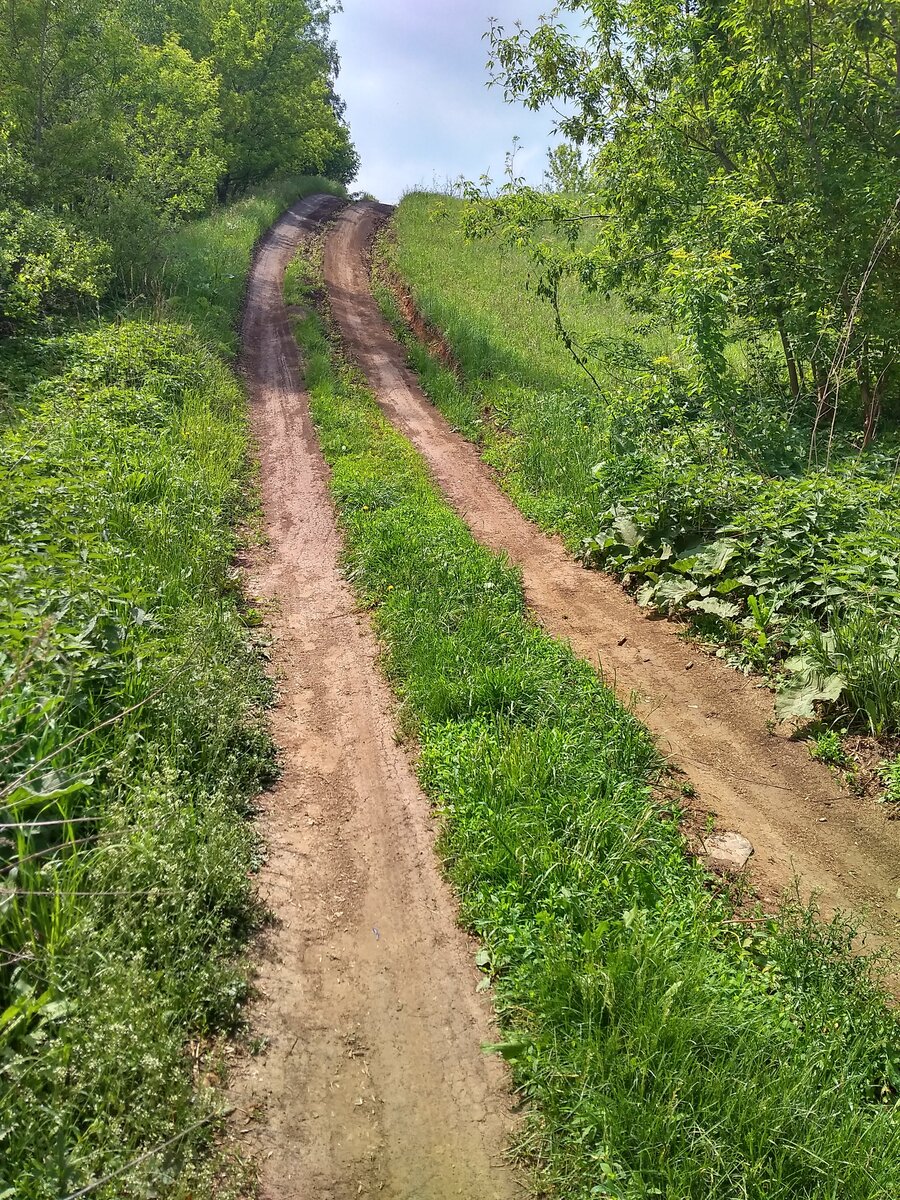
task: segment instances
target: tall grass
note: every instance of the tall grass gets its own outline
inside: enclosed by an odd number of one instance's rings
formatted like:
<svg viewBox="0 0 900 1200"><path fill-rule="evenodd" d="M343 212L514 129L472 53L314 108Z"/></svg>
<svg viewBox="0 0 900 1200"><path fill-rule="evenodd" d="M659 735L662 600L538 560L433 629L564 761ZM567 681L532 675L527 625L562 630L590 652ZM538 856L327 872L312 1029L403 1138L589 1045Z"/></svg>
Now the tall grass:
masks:
<svg viewBox="0 0 900 1200"><path fill-rule="evenodd" d="M780 392L770 385L766 346L731 345L730 395L715 412L700 409L678 381L676 339L657 323L639 323L619 296L586 296L571 282L563 290L560 307L576 342L589 349L596 388L555 335L550 307L537 294L526 262L516 250L490 242L467 243L463 232L461 201L415 193L405 197L394 216L393 237L382 241L378 299L402 332L388 277L399 272L424 316L444 333L461 368L460 381L406 336L414 364L430 397L465 435L478 441L515 501L529 516L563 535L574 552L627 578L644 601L669 610L679 607L672 595L685 595L680 610L740 666L777 672L785 656L808 641L811 616L819 629L829 628L832 613L864 604L896 631L900 628L900 535L893 515L900 501L897 429L884 429L879 446L861 455L850 431L839 428L829 470L809 467L808 448L813 411L801 403L787 412ZM750 597L772 610L765 663L746 651L754 632ZM700 550L724 539L732 556L727 572L704 576L695 561ZM865 729L869 720L848 689L840 703ZM725 615L692 617L689 602L710 600ZM638 535L625 541L617 533L624 516ZM682 588L685 576L697 586Z"/></svg>
<svg viewBox="0 0 900 1200"><path fill-rule="evenodd" d="M676 806L655 803L661 763L648 735L588 667L530 623L517 573L477 543L431 485L421 460L388 424L354 375L333 365L320 324L311 316L299 328L313 408L345 537L347 569L362 602L373 609L387 669L420 747L420 775L441 819L441 852L462 899L464 916L488 949L485 969L505 1031L496 1050L508 1058L530 1113L520 1151L540 1172L542 1189L570 1200L601 1196L690 1200L886 1200L900 1191L900 1074L896 1022L871 979L869 963L849 954L849 930L839 922L819 927L808 913L787 911L780 923L733 911L684 851Z"/></svg>
<svg viewBox="0 0 900 1200"><path fill-rule="evenodd" d="M207 219L180 224L173 231L161 257L157 273L149 282L153 293L162 292L168 310L175 318L189 323L205 342L229 356L237 351L235 315L242 304L247 265L247 244L252 244L291 203L304 196L320 193L346 195L342 186L324 178L303 176L274 183L215 213Z"/></svg>
<svg viewBox="0 0 900 1200"><path fill-rule="evenodd" d="M173 234L158 281L155 307L139 296L127 311L44 344L6 346L7 421L0 431L0 1154L0 1195L55 1200L122 1168L96 1195L227 1195L230 1184L207 1153L221 1099L203 1079L216 1073L216 1039L235 1022L246 979L235 958L254 915L250 877L256 851L247 815L250 798L275 768L263 717L269 689L243 623L232 563L236 523L248 518L248 435L243 392L223 355L230 353L252 247L265 226L300 192L321 190L320 180L307 180L261 194ZM162 1142L166 1150L128 1166Z"/></svg>

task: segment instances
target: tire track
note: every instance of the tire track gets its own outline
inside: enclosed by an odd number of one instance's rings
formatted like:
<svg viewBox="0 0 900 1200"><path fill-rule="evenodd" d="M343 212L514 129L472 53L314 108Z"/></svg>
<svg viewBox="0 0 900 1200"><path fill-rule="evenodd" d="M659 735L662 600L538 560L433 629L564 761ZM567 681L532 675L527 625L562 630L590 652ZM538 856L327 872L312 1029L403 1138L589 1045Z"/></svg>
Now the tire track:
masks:
<svg viewBox="0 0 900 1200"><path fill-rule="evenodd" d="M280 219L261 244L251 273L243 324L241 365L250 395L253 428L258 442L268 549L249 564L248 590L271 612L272 665L281 696L272 721L283 761L283 777L262 801L261 826L270 854L260 874L260 891L275 919L263 942L251 1023L264 1052L240 1064L232 1088L245 1140L258 1162L262 1200L350 1200L357 1197L506 1200L521 1192L503 1158L512 1124L505 1074L499 1061L481 1054L481 1043L496 1038L487 1004L476 994L475 947L457 925L455 900L437 870L429 808L403 751L395 744L391 696L377 666L377 643L338 567L339 539L322 460L300 381L298 354L282 296L283 273L298 244L338 213L342 202L322 196L302 200Z"/></svg>

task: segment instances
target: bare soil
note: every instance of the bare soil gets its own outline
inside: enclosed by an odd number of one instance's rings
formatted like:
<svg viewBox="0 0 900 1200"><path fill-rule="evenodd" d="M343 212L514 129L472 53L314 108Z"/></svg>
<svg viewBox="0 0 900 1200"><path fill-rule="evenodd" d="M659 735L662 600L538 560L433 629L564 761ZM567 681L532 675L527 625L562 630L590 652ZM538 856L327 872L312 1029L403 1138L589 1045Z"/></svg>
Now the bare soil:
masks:
<svg viewBox="0 0 900 1200"><path fill-rule="evenodd" d="M868 800L850 795L826 768L810 760L806 747L768 729L772 699L766 690L681 641L673 624L647 617L609 576L579 567L559 539L547 536L516 509L474 447L455 432L424 395L371 295L367 261L367 246L391 209L366 202L347 207L338 217L326 242L325 271L330 304L348 354L365 374L385 414L426 459L434 480L480 541L521 567L528 604L540 624L596 666L655 734L660 745L695 787L703 810L714 813L720 828L743 833L756 848L747 868L759 896L771 902L796 884L802 897L817 893L824 912L851 911L862 915L875 940L895 943L900 927L900 827Z"/></svg>
<svg viewBox="0 0 900 1200"><path fill-rule="evenodd" d="M459 928L453 895L438 871L429 806L395 737L391 696L378 668L376 641L339 568L340 541L327 488L327 477L301 385L298 356L282 294L283 273L299 242L337 214L342 202L322 196L302 200L275 225L258 250L249 286L242 332L242 360L259 451L267 546L252 565L247 589L271 615L272 666L281 696L272 722L284 765L280 782L263 800L260 823L269 854L260 875L260 891L274 918L262 941L251 1021L259 1053L241 1062L232 1086L239 1133L259 1164L261 1200L348 1200L352 1197L507 1200L522 1191L503 1155L513 1127L506 1074L499 1060L482 1054L481 1044L496 1039L488 1002L476 993L475 946Z"/></svg>

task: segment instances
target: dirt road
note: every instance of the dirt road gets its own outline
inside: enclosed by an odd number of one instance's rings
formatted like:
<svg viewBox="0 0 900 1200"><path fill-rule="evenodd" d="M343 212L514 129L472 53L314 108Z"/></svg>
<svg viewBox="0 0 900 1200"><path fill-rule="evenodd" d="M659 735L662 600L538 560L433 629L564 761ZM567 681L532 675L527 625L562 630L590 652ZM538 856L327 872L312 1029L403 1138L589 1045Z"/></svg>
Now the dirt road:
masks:
<svg viewBox="0 0 900 1200"><path fill-rule="evenodd" d="M264 943L251 1024L264 1049L238 1069L233 1089L240 1125L260 1165L262 1200L349 1200L361 1196L397 1200L508 1200L523 1193L503 1159L511 1122L505 1075L496 1059L483 1056L480 1044L495 1037L486 1003L476 994L475 948L456 925L454 901L436 866L428 804L394 735L390 694L379 672L374 638L338 568L339 543L325 473L300 381L298 358L281 293L282 275L298 243L341 207L332 197L302 200L278 222L260 248L250 280L243 331L242 366L251 396L253 426L258 440L268 549L251 564L247 590L271 613L272 663L281 693L273 728L283 757L283 778L264 799L262 830L270 851L259 882L275 920Z"/></svg>
<svg viewBox="0 0 900 1200"><path fill-rule="evenodd" d="M763 896L775 897L799 875L803 893L820 892L823 909L867 911L867 927L894 940L900 927L900 823L890 822L867 801L855 799L839 788L827 769L812 762L805 747L768 733L766 725L772 697L729 668L680 642L671 623L647 618L612 579L579 568L559 540L547 537L514 507L472 445L455 433L423 394L405 363L405 357L371 296L366 258L367 244L389 209L365 202L343 210L326 244L325 269L331 307L349 353L363 370L388 418L416 445L446 497L485 545L507 554L522 569L527 601L549 633L569 640L576 652L601 667L625 700L637 695L636 711L697 788L701 804L717 813L719 827L741 832L753 842L752 877Z"/></svg>

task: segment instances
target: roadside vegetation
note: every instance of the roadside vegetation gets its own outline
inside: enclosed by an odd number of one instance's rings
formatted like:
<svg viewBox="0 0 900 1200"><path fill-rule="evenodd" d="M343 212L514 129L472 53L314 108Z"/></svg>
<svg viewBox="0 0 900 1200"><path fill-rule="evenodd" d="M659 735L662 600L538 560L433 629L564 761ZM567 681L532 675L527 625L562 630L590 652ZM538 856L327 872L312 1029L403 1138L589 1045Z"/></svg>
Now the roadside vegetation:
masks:
<svg viewBox="0 0 900 1200"><path fill-rule="evenodd" d="M173 227L186 218L197 218L275 177L322 174L344 185L355 175L357 160L333 85L338 60L329 36L328 7L302 0L274 0L264 5L245 0L69 0L61 5L38 0L16 0L0 9L0 334L42 327L81 312L90 314L110 291L120 299L137 297L157 275Z"/></svg>
<svg viewBox="0 0 900 1200"><path fill-rule="evenodd" d="M62 4L17 0L0 11L0 1043L0 1197L59 1200L85 1187L95 1197L229 1195L239 1176L209 1153L221 1123L219 1036L236 1021L246 979L236 957L255 915L251 876L256 852L247 805L275 768L263 715L269 693L242 612L232 564L239 525L253 522L245 397L233 370L239 312L254 242L289 203L309 191L338 190L355 172L356 158L332 84L337 64L325 10L304 0L275 0L270 4L76 0Z"/></svg>
<svg viewBox="0 0 900 1200"><path fill-rule="evenodd" d="M231 348L253 244L292 198L335 186L311 177L282 183L176 232L166 246L165 277L152 308L135 308L49 336L8 338L0 347L0 377L6 387L0 436L0 734L0 1195L58 1200L175 1137L175 1142L94 1193L105 1196L164 1191L171 1196L209 1195L216 1168L207 1154L220 1110L216 1037L236 1021L246 979L236 956L255 916L251 877L256 850L247 805L275 768L263 714L269 690L245 625L232 566L238 524L252 521L245 397L222 350Z"/></svg>
<svg viewBox="0 0 900 1200"><path fill-rule="evenodd" d="M763 672L779 684L779 716L824 718L878 737L900 732L900 560L897 525L900 398L900 327L894 289L900 222L897 205L898 27L890 5L788 5L777 22L755 5L736 0L724 5L623 4L606 9L570 2L569 26L552 17L532 31L491 31L494 76L509 97L532 107L561 102L563 143L551 157L545 190L526 187L511 168L506 184L469 186L466 203L421 195L407 196L395 216L396 246L387 246L388 271L402 275L423 315L445 334L461 370L461 381L414 355L434 399L468 436L478 437L518 503L591 563L619 574L644 605L677 614L741 668ZM571 32L583 18L588 39Z"/></svg>
<svg viewBox="0 0 900 1200"><path fill-rule="evenodd" d="M736 908L684 851L675 796L650 737L591 670L529 620L517 572L483 548L439 496L412 447L390 427L355 375L333 357L317 316L298 322L313 409L345 538L347 570L362 603L371 608L407 733L418 744L420 776L441 818L441 851L462 899L464 917L484 942L478 958L503 1023L503 1039L494 1049L509 1061L530 1113L520 1149L552 1193L575 1200L604 1195L629 1200L654 1196L702 1200L889 1197L900 1187L897 1024L873 981L871 961L849 954L850 930L839 922L821 927L806 911L786 911L778 922ZM313 255L291 269L292 300L318 282Z"/></svg>

